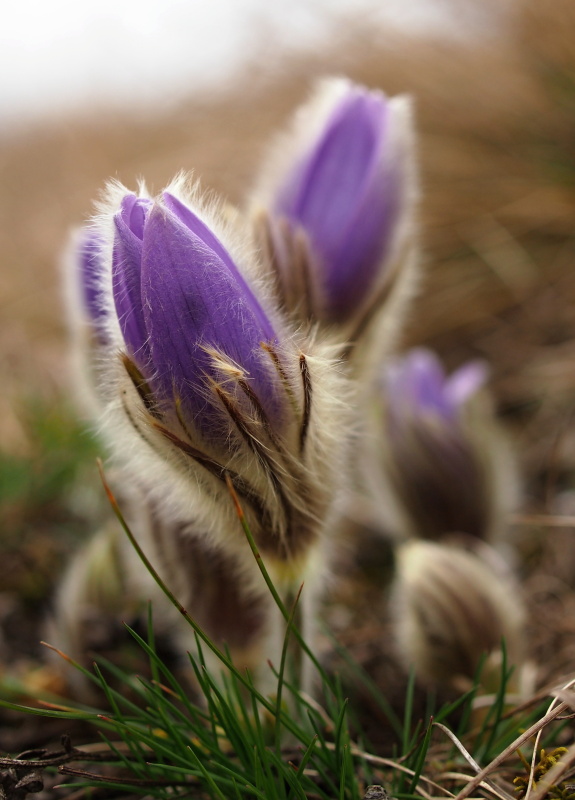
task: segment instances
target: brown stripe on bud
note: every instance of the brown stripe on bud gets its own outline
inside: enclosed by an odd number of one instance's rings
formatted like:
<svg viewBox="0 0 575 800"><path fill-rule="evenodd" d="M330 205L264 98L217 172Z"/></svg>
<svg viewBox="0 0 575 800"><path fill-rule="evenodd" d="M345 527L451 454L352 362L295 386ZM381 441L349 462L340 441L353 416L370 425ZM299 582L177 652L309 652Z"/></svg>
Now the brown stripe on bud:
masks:
<svg viewBox="0 0 575 800"><path fill-rule="evenodd" d="M459 678L472 681L484 655L500 653L503 639L509 665L520 666L523 654L523 640L524 610L514 582L508 574L505 578L474 553L432 542L414 541L401 546L397 559L397 575L394 591L394 605L396 637L401 657L407 667L412 667L423 682L433 684L454 685Z"/></svg>
<svg viewBox="0 0 575 800"><path fill-rule="evenodd" d="M156 401L152 391L149 385L136 365L129 357L126 353L121 353L121 359L122 363L144 406L148 413L157 419L161 419L162 417L158 410Z"/></svg>

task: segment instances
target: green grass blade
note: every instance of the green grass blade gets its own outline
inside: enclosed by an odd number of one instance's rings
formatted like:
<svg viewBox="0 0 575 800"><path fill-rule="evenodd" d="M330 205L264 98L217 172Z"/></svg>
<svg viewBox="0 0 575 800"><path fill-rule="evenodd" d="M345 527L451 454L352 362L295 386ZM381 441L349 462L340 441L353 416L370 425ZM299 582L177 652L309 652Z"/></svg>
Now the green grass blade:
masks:
<svg viewBox="0 0 575 800"><path fill-rule="evenodd" d="M218 798L218 800L229 800L220 790L212 777L204 766L201 760L191 747L189 749L192 759L203 776L212 793L212 797Z"/></svg>
<svg viewBox="0 0 575 800"><path fill-rule="evenodd" d="M424 738L418 750L417 757L413 768L414 772L408 792L410 794L414 794L424 767L431 738L433 727L433 718L430 717Z"/></svg>

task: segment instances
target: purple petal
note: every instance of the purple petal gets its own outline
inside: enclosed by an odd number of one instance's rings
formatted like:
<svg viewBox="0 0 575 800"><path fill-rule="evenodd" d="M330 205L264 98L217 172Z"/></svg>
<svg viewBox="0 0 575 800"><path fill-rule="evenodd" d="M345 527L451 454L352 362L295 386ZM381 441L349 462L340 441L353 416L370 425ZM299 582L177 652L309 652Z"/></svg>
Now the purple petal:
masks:
<svg viewBox="0 0 575 800"><path fill-rule="evenodd" d="M398 361L388 366L384 378L388 399L392 413L397 419L406 418L411 414L421 415L432 413L448 421L455 420L461 407L485 382L487 375L487 367L484 362L474 361L461 367L448 378L445 374L441 363L435 354L425 348L415 348Z"/></svg>
<svg viewBox="0 0 575 800"><path fill-rule="evenodd" d="M277 416L279 406L276 387L270 379L270 371L264 363L260 343L274 341L275 337L271 324L222 245L194 214L170 197L170 204L179 214L155 204L147 217L144 232L141 273L143 313L155 371L154 383L168 402L173 403L175 395L179 397L186 415L192 415L195 425L211 433L222 412L210 405L209 377L219 378L204 347L211 347L224 354L247 372L251 387L268 413Z"/></svg>
<svg viewBox="0 0 575 800"><path fill-rule="evenodd" d="M164 192L163 196L165 204L183 225L215 255L225 266L231 278L235 283L244 298L244 302L249 306L263 333L262 341L274 341L276 336L269 319L251 292L240 272L229 254L218 239L211 231L191 210L175 197L168 192Z"/></svg>
<svg viewBox="0 0 575 800"><path fill-rule="evenodd" d="M446 378L441 364L435 355L429 351L422 348L413 350L400 361L390 367L388 371L387 384L390 403L397 414L401 416L410 411L411 413L434 412L445 418L450 418L453 414L453 410L445 397L444 388Z"/></svg>
<svg viewBox="0 0 575 800"><path fill-rule="evenodd" d="M336 109L323 134L310 153L308 158L295 169L290 183L278 199L278 209L290 217L304 223L321 238L341 237L341 228L348 226L349 219L355 212L357 191L361 191L373 166L374 156L377 152L380 133L376 110L369 102L370 98L362 93L353 93ZM330 203L329 214L326 214L325 201ZM331 194L335 188L337 192L335 197Z"/></svg>
<svg viewBox="0 0 575 800"><path fill-rule="evenodd" d="M448 379L445 386L445 395L450 405L454 408L459 408L486 383L489 371L487 364L485 362L477 360L464 365L454 372Z"/></svg>
<svg viewBox="0 0 575 800"><path fill-rule="evenodd" d="M135 358L140 368L146 368L149 363L149 354L148 339L142 306L141 279L142 242L145 218L152 204L149 200L137 197L131 193L122 200L120 211L115 215L116 234L114 243L112 265L112 284L115 307L123 337L131 356Z"/></svg>
<svg viewBox="0 0 575 800"><path fill-rule="evenodd" d="M304 159L292 171L290 179L279 193L276 202L276 213L303 227L319 257L318 277L326 315L336 321L353 313L366 298L378 274L396 214L397 181L390 166L386 166L385 151L389 111L384 97L355 87L336 108L322 135Z"/></svg>
<svg viewBox="0 0 575 800"><path fill-rule="evenodd" d="M444 390L446 377L442 366L438 358L430 352L423 350L416 350L412 354L409 365L413 401L416 406L423 410L433 410L444 416L450 416L451 409L445 398Z"/></svg>
<svg viewBox="0 0 575 800"><path fill-rule="evenodd" d="M130 230L138 239L143 240L144 227L146 218L152 204L150 200L146 198L139 198L133 194L128 194L122 201L119 213L121 218Z"/></svg>
<svg viewBox="0 0 575 800"><path fill-rule="evenodd" d="M99 334L103 333L102 328L106 315L103 292L101 284L101 278L104 268L102 252L102 237L94 230L86 227L82 232L82 236L80 240L78 249L80 278L83 304L84 308Z"/></svg>

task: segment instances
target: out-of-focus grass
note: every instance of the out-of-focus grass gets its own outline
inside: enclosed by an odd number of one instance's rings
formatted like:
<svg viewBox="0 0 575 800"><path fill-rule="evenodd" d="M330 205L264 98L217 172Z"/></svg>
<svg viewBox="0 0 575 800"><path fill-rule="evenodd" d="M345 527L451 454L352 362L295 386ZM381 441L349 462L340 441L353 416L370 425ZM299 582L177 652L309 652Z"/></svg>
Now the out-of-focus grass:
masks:
<svg viewBox="0 0 575 800"><path fill-rule="evenodd" d="M360 800L369 784L382 784L396 800L430 800L432 796L453 797L459 792L475 796L508 800L532 781L529 770L522 772L530 749L539 754L539 744L552 751L537 775L538 781L565 753L568 720L557 721L558 715L573 704L570 697L552 714L543 692L515 708L507 691L508 671L503 660L501 685L494 696L485 696L481 689L481 666L472 689L452 702L440 703L430 693L425 714L421 715L414 704L414 681L410 679L403 695L403 712L380 742L370 742L353 723L355 711L338 676L317 665L318 699L312 699L287 680L283 661L274 672L278 684L271 696L260 694L247 672L238 670L186 612L179 621L195 628L198 654L189 656L191 670L195 674L197 691L191 694L157 652L150 612L146 638L130 631L149 664L148 678L100 658L92 671L72 662L101 698L97 708L52 697L28 708L6 697L0 703L6 711L85 724L84 734L92 744L80 746L66 736L62 750L35 750L18 758L17 767L23 776L36 769L35 778L48 779L50 770L59 765L71 796L83 798L98 790L113 792L113 796L182 797L228 798L257 797L268 800L331 799ZM219 677L207 671L203 653L208 647L217 655L226 674ZM368 683L373 706L387 707L387 688ZM293 611L286 620L284 652L290 635L302 641L293 625ZM560 783L556 797L568 800L569 785ZM174 603L179 604L168 588L161 584ZM362 680L361 671L354 668L356 679Z"/></svg>
<svg viewBox="0 0 575 800"><path fill-rule="evenodd" d="M500 690L488 700L487 713L477 706L480 670L474 688L454 702L439 705L430 697L425 717L419 717L414 705L414 679L409 680L403 699L403 718L394 720L394 733L378 744L393 755L382 756L366 742L354 738L348 722L348 703L339 676L327 674L294 625L295 605L290 612L283 605L260 557L257 564L286 622L284 646L280 665L268 664L278 681L271 695L262 695L248 673L237 669L227 653L219 650L155 572L110 494L115 513L145 565L168 597L181 612L181 624L189 624L195 632L198 653L188 655L200 698L194 700L156 651L151 611L148 618L148 639L130 631L149 661L149 678L133 675L102 659L91 671L65 657L97 690L107 708L99 709L55 701L27 708L7 700L0 700L0 709L87 723L99 742L77 750L68 736L61 751L31 751L13 764L24 775L35 769L35 780L43 780L43 767L60 766L61 772L77 781L69 785L74 797L86 797L99 788L121 794L166 798L197 796L221 800L232 797L257 797L267 800L334 800L360 800L369 784L384 784L397 800L429 800L435 791L452 798L462 785L466 795L476 772L487 772L477 794L512 800L517 769L515 748L529 739L529 733L517 736L518 729L530 727L533 734L546 727L545 710L537 707L543 696L513 711L506 706L508 673L503 659ZM319 690L317 701L299 691L296 674L285 668L289 637L294 637L314 662ZM207 670L204 653L209 647L225 670L220 678ZM369 684L374 704L386 706L385 688ZM251 532L242 518L243 527L254 556L258 556ZM77 770L76 763L95 762L107 765L104 772L96 765ZM529 774L522 777L524 787L531 781ZM113 688L109 676L122 688Z"/></svg>
<svg viewBox="0 0 575 800"><path fill-rule="evenodd" d="M22 399L19 411L20 420L27 437L27 446L23 452L11 453L0 449L0 559L3 565L2 592L16 592L23 600L32 601L44 598L78 540L89 532L102 504L94 459L99 451L92 434L79 423L72 410L63 403L42 401L36 398Z"/></svg>

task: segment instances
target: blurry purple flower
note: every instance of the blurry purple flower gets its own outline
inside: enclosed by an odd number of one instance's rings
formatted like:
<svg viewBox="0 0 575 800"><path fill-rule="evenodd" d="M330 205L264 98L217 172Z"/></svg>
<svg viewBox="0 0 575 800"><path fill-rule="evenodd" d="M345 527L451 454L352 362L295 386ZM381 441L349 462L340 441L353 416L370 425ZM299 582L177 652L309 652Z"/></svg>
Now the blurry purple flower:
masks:
<svg viewBox="0 0 575 800"><path fill-rule="evenodd" d="M105 293L101 284L104 260L103 253L103 239L99 232L92 227L86 226L74 233L71 242L69 257L74 265L75 284L74 289L74 299L79 305L80 317L89 323L89 327L96 340L102 344L107 340L105 325L107 313Z"/></svg>
<svg viewBox="0 0 575 800"><path fill-rule="evenodd" d="M456 420L461 408L483 385L487 378L487 368L484 362L474 361L464 365L448 377L439 360L431 351L421 348L416 348L409 352L404 358L389 365L386 370L383 381L391 414L400 424L403 418L434 416L448 422Z"/></svg>
<svg viewBox="0 0 575 800"><path fill-rule="evenodd" d="M405 356L386 366L382 378L383 427L381 445L384 473L410 533L425 538L436 539L455 532L484 537L501 521L497 517L499 502L493 493L496 453L500 450L492 440L493 435L490 408L471 402L487 379L487 366L479 361L468 363L448 377L438 359L431 351L420 348L410 351Z"/></svg>

